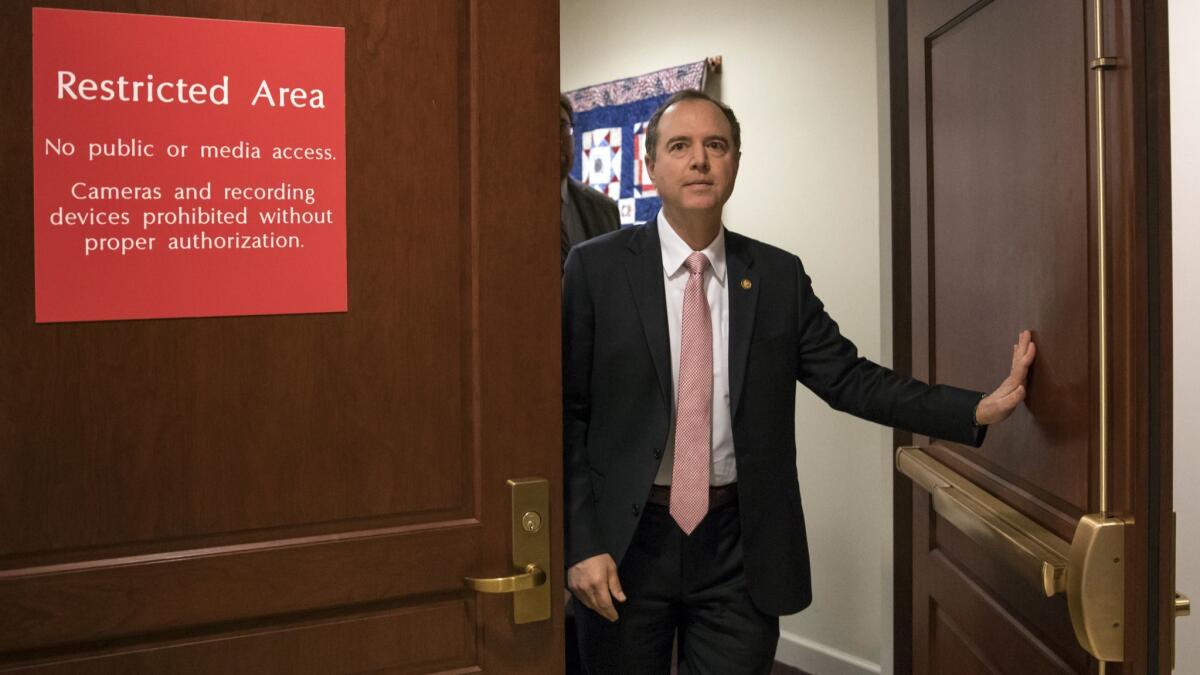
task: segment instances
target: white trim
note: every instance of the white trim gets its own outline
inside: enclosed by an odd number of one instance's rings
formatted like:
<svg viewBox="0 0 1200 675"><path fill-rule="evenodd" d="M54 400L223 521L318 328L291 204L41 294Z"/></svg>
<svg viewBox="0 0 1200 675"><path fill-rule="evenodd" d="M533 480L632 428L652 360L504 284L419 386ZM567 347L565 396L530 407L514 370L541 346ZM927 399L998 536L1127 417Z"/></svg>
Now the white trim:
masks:
<svg viewBox="0 0 1200 675"><path fill-rule="evenodd" d="M880 665L788 632L781 630L776 656L776 661L802 670L813 675L879 675L881 671Z"/></svg>

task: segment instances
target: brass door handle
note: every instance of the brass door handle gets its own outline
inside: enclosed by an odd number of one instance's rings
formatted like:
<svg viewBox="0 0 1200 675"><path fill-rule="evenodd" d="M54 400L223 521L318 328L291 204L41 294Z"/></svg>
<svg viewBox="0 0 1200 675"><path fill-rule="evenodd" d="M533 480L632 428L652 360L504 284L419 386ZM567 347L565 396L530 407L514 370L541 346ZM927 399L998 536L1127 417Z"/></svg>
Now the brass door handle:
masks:
<svg viewBox="0 0 1200 675"><path fill-rule="evenodd" d="M1176 593L1175 600L1175 617L1183 617L1190 616L1191 612L1191 606L1190 599L1182 594Z"/></svg>
<svg viewBox="0 0 1200 675"><path fill-rule="evenodd" d="M489 593L513 593L532 589L544 585L547 581L547 574L534 563L527 564L523 573L510 576L489 578L464 577L464 584L470 589L478 592Z"/></svg>
<svg viewBox="0 0 1200 675"><path fill-rule="evenodd" d="M918 447L901 447L896 454L896 468L930 493L933 510L1048 598L1065 593L1074 631L1082 647L1100 661L1123 661L1124 631L1124 520L1099 514L1086 515L1081 518L1072 542L1065 541L924 452Z"/></svg>
<svg viewBox="0 0 1200 675"><path fill-rule="evenodd" d="M544 478L531 477L507 480L510 493L510 511L509 524L511 540L511 569L516 573L508 576L489 578L464 577L465 586L474 591L492 594L511 594L514 624L524 624L545 621L552 619L551 587L547 570L552 568L550 534L552 530L549 518L551 511L549 482Z"/></svg>

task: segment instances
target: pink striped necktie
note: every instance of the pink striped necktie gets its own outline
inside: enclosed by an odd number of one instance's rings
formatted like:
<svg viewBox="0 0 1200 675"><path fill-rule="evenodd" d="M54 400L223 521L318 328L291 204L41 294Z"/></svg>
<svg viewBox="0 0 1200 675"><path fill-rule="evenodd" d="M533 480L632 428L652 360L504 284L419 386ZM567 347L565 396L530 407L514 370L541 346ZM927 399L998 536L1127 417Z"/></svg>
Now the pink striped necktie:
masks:
<svg viewBox="0 0 1200 675"><path fill-rule="evenodd" d="M690 275L684 290L675 435L674 459L669 511L683 532L690 535L708 512L711 459L711 428L713 379L712 330L710 311L705 292L704 274L709 262L703 252L693 252L684 263Z"/></svg>

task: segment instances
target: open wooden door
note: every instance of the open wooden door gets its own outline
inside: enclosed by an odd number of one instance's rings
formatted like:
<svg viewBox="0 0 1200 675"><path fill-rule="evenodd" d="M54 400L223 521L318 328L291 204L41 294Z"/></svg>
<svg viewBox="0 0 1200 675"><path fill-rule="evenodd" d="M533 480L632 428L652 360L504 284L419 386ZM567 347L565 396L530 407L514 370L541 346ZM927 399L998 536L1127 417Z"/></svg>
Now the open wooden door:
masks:
<svg viewBox="0 0 1200 675"><path fill-rule="evenodd" d="M0 68L0 168L6 201L0 251L0 671L48 673L562 672L560 348L557 160L557 3L434 0L335 2L323 0L112 0L48 3L61 7L346 27L349 312L336 314L50 324L35 323L31 172L31 2L5 2L0 9L6 56ZM537 515L548 542L549 618L516 624L512 596L475 594L463 578L514 575L512 501L507 479L546 478L549 509Z"/></svg>
<svg viewBox="0 0 1200 675"><path fill-rule="evenodd" d="M1026 406L991 431L982 450L918 436L897 453L907 502L897 509L898 583L908 596L897 599L899 672L944 675L987 673L1167 673L1171 668L1174 604L1170 477L1170 256L1165 3L1145 0L897 0L891 6L896 164L897 354L908 354L914 376L988 391L1007 365L1006 352L1021 329L1032 328L1038 348Z"/></svg>

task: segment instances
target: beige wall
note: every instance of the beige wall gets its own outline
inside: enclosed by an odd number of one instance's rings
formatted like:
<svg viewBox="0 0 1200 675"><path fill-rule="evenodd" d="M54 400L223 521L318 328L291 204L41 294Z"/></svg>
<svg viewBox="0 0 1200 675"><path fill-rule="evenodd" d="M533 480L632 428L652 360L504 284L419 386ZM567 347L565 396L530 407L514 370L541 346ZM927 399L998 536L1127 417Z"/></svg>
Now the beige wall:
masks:
<svg viewBox="0 0 1200 675"><path fill-rule="evenodd" d="M743 125L743 155L736 191L726 208L725 221L729 228L796 253L803 259L818 292L846 335L870 358L881 359L880 171L875 0L751 0L741 3L700 0L654 2L561 0L562 88L566 90L720 55L724 57L723 73L709 90L731 104ZM798 466L813 558L814 606L799 615L784 619L780 657L797 665L818 664L821 675L878 671L883 630L883 569L885 538L890 532L890 482L885 482L890 432L834 411L802 388L797 407Z"/></svg>
<svg viewBox="0 0 1200 675"><path fill-rule="evenodd" d="M1200 602L1200 499L1197 495L1200 476L1200 417L1195 413L1200 407L1200 316L1196 301L1200 294L1200 268L1195 261L1200 248L1200 149L1200 130L1195 123L1200 117L1200 87L1195 76L1200 70L1200 45L1195 41L1200 32L1200 4L1192 0L1174 0L1168 5L1170 25L1171 113L1173 229L1174 359L1174 458L1175 466L1174 489L1178 526L1177 563L1177 590ZM1200 673L1200 611L1194 616L1178 621L1176 673Z"/></svg>

